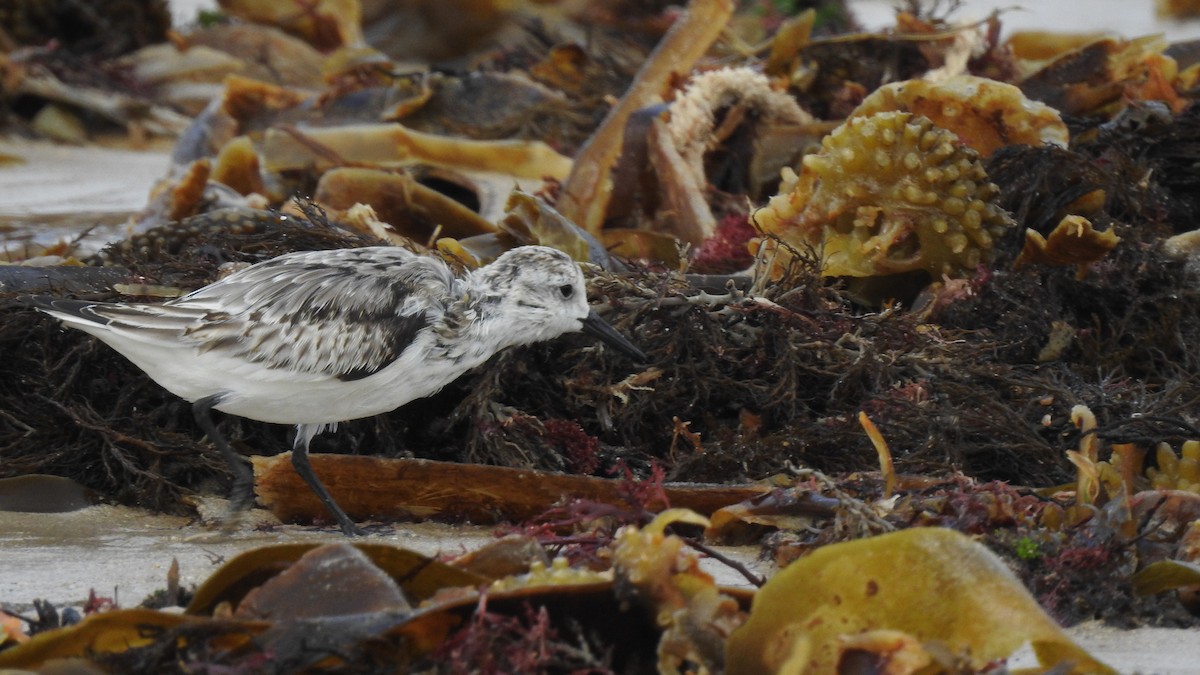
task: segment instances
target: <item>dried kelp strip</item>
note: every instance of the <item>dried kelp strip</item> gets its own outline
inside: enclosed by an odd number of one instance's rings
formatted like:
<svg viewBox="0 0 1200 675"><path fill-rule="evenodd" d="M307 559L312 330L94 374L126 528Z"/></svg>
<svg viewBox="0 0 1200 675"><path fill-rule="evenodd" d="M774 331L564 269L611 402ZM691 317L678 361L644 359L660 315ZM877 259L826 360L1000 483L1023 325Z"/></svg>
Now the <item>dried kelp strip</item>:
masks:
<svg viewBox="0 0 1200 675"><path fill-rule="evenodd" d="M565 178L571 170L572 161L540 141L503 140L489 141L457 138L412 131L399 124L345 125L326 129L285 126L269 128L264 135L262 157L264 169L271 172L322 169L345 164L362 164L394 167L421 164L443 167L508 173L519 178Z"/></svg>
<svg viewBox="0 0 1200 675"><path fill-rule="evenodd" d="M621 485L616 481L583 476L533 472L508 468L417 460L315 455L312 459L314 467L340 506L354 519L413 520L429 519L456 522L520 522L537 517L563 501L564 497L622 506ZM323 519L327 516L322 503L302 489L304 484L291 466L289 453L278 456L254 458L256 493L260 503L284 521ZM673 506L692 509L705 514L764 492L763 486L679 485L663 485L664 494Z"/></svg>
<svg viewBox="0 0 1200 675"><path fill-rule="evenodd" d="M578 134L578 126L591 121L590 117L572 111L578 104L564 95L524 76L511 73L479 71L468 77L453 77L435 72L425 78L430 91L428 100L418 108L397 118L410 128L427 133L478 139L542 139L560 147L558 140L566 135Z"/></svg>
<svg viewBox="0 0 1200 675"><path fill-rule="evenodd" d="M64 105L94 117L92 121L134 129L164 136L177 136L189 126L189 118L151 100L144 91L138 91L118 69L110 64L100 67L90 60L73 57L52 56L44 57L35 52L18 59L6 59L5 64L9 80L6 84L8 100L32 99Z"/></svg>
<svg viewBox="0 0 1200 675"><path fill-rule="evenodd" d="M573 169L563 185L558 210L593 235L600 231L612 192L611 171L621 153L626 122L635 110L660 102L672 76L690 69L704 54L720 34L733 11L732 3L727 0L693 0L688 9L666 35L649 57L618 105L609 114L577 155Z"/></svg>

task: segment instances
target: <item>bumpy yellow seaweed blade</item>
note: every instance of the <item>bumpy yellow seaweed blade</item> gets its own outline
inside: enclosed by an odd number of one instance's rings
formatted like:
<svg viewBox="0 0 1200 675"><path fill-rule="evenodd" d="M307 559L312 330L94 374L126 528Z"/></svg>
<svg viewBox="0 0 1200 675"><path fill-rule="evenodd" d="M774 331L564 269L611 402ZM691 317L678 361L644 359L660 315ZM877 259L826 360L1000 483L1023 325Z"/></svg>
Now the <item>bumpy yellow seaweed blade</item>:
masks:
<svg viewBox="0 0 1200 675"><path fill-rule="evenodd" d="M999 558L961 533L941 528L916 528L856 541L826 546L788 566L761 588L754 599L749 620L729 637L726 654L726 672L749 674L782 672L837 673L840 640L868 631L901 631L924 643L937 642L976 668L1008 656L1028 641L1044 666L1069 662L1075 673L1114 673L1074 643L1041 608ZM808 651L803 664L796 662L803 649Z"/></svg>

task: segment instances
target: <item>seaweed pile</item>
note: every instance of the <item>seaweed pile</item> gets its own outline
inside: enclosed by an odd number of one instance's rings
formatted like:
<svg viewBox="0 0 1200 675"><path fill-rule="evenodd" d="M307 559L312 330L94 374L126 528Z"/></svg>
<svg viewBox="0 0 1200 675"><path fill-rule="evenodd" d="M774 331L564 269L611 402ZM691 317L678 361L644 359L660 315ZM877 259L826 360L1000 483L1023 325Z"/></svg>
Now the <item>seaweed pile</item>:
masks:
<svg viewBox="0 0 1200 675"><path fill-rule="evenodd" d="M468 73L447 68L405 72L383 46L368 48L356 23L314 10L314 25L267 25L247 14L212 31L262 29L260 37L309 50L325 65L319 93L279 80L227 77L176 146L173 167L134 224L135 235L97 253L77 252L89 265L57 268L56 285L19 284L0 266L1 299L25 292L62 292L103 300L174 295L210 282L225 263L256 262L288 251L393 243L472 266L522 242L556 245L586 263L592 302L650 357L640 370L577 336L505 353L437 395L314 441L313 452L425 458L602 475L624 472L683 481L742 483L799 470L845 476L879 469L879 453L859 422L864 412L887 440L897 471L1048 489L1075 480L1080 465L1067 455L1086 437L1147 448L1200 438L1200 288L1192 232L1200 212L1200 110L1192 103L1200 67L1152 40L1101 40L1034 57L999 39L999 17L974 26L955 25L934 6L911 2L891 31L865 34L815 11L776 14L775 4L696 0L679 16L650 6L625 14L592 2L579 15L507 16L517 38L462 46L476 50ZM186 407L98 342L0 299L0 351L8 355L0 385L0 477L39 472L69 476L122 502L179 512L188 493L210 489L223 470ZM285 428L229 417L222 423L246 454L274 454L290 448ZM6 57L39 78L37 51ZM1074 418L1079 405L1096 414L1096 427L1082 431ZM940 71L951 84L928 88L921 77ZM590 20L592 40L571 38ZM155 81L166 106L168 85Z"/></svg>

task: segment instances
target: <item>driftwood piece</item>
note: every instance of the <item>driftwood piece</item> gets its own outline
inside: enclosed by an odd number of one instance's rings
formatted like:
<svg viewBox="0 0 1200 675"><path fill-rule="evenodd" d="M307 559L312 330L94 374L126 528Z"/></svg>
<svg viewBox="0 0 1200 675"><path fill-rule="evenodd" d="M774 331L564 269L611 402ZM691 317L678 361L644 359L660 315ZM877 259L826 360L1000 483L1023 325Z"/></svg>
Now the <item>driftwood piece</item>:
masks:
<svg viewBox="0 0 1200 675"><path fill-rule="evenodd" d="M354 519L463 521L477 523L519 521L537 516L558 503L577 498L622 505L618 480L491 466L420 460L325 454L310 455L313 469L345 512ZM293 469L288 452L273 456L253 456L257 500L283 521L325 519L326 509ZM770 487L758 485L726 486L691 484L667 484L664 489L673 507L688 508L707 515L717 510L769 491Z"/></svg>

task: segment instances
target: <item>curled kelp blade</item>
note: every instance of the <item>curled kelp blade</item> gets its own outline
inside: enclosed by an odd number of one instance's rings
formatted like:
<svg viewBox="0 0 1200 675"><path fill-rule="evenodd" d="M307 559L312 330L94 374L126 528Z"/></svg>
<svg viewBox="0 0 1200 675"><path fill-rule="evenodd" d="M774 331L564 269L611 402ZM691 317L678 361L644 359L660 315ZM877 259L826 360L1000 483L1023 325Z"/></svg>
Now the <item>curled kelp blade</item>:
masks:
<svg viewBox="0 0 1200 675"><path fill-rule="evenodd" d="M518 187L509 192L504 207L504 216L497 220L494 231L470 236L455 235L453 231L447 230L448 236L437 240L437 246L442 252L472 264L486 264L513 247L524 245L544 245L563 251L577 261L595 264L606 270L620 269L622 265L610 255L603 244L590 234L566 218L544 200Z"/></svg>
<svg viewBox="0 0 1200 675"><path fill-rule="evenodd" d="M1084 278L1088 265L1102 259L1122 241L1111 228L1101 231L1095 230L1090 219L1077 215L1068 215L1062 219L1048 237L1044 237L1034 229L1026 229L1023 247L1014 264L1014 269L1029 264L1062 265L1073 265L1077 267L1079 278Z"/></svg>
<svg viewBox="0 0 1200 675"><path fill-rule="evenodd" d="M785 568L758 590L747 621L729 637L726 653L726 671L749 674L778 672L804 664L809 672L837 672L846 651L845 637L886 630L890 639L874 643L876 648L903 633L915 641L912 650L934 641L968 666L977 669L1008 656L1029 641L1043 666L1060 666L1073 673L1110 673L1114 671L1085 652L1046 614L1000 558L966 536L943 528L916 528L870 538L825 546ZM930 665L933 651L920 649ZM887 653L868 646L868 651L881 656Z"/></svg>
<svg viewBox="0 0 1200 675"><path fill-rule="evenodd" d="M18 646L0 653L0 669L38 669L49 660L90 657L100 654L110 654L151 645L162 633L190 625L203 625L206 619L145 609L127 609L92 614L76 625L45 632ZM233 650L247 644L254 634L259 633L268 626L265 622L222 623L222 630L210 630L207 644L213 648Z"/></svg>
<svg viewBox="0 0 1200 675"><path fill-rule="evenodd" d="M1188 587L1200 587L1200 563L1193 563L1177 560L1165 560L1150 564L1130 577L1135 592L1141 595L1148 595Z"/></svg>
<svg viewBox="0 0 1200 675"><path fill-rule="evenodd" d="M515 189L510 194L506 204L506 215L498 224L499 228L525 244L537 244L552 247L567 253L575 260L594 263L606 269L611 267L610 259L604 246L592 235L565 217L546 202L520 189Z"/></svg>
<svg viewBox="0 0 1200 675"><path fill-rule="evenodd" d="M860 117L887 111L905 111L924 116L940 127L954 132L958 138L985 158L1001 147L1018 144L1035 146L1052 145L1065 148L1068 144L1069 132L1058 111L1038 101L1029 99L1014 85L974 75L959 75L937 82L918 79L891 83L881 87L864 99L851 116Z"/></svg>
<svg viewBox="0 0 1200 675"><path fill-rule="evenodd" d="M1187 105L1170 84L1177 67L1173 59L1162 54L1169 44L1161 35L1149 35L1129 40L1105 36L1052 56L1048 62L1021 80L1020 88L1031 98L1044 102L1065 115L1074 116L1095 116L1116 113L1132 102L1144 100L1162 100L1177 112Z"/></svg>
<svg viewBox="0 0 1200 675"><path fill-rule="evenodd" d="M714 512L705 536L714 541L739 541L760 534L765 529L782 529L801 530L811 527L818 522L826 521L837 513L841 504L836 498L828 497L811 490L793 487L786 489L777 489L741 503L728 506Z"/></svg>
<svg viewBox="0 0 1200 675"><path fill-rule="evenodd" d="M309 44L274 27L242 23L212 25L204 29L174 33L172 41L146 46L122 59L122 63L140 84L154 88L156 98L192 116L201 112L211 99L221 94L224 79L233 74L277 85L312 90L322 87L320 75L323 55Z"/></svg>
<svg viewBox="0 0 1200 675"><path fill-rule="evenodd" d="M318 182L313 200L328 212L330 219L340 222L346 220L348 212L358 204L369 205L385 228L390 241L394 235L423 243L436 233L452 237L464 237L493 232L496 227L462 202L430 186L431 181L423 181L411 172L391 171L357 167L341 167L326 171ZM472 198L476 194L463 188Z"/></svg>
<svg viewBox="0 0 1200 675"><path fill-rule="evenodd" d="M316 543L271 545L251 550L233 558L207 579L197 590L187 610L190 615L210 615L219 603L227 602L235 607L251 589L258 587L293 564L307 553L321 545ZM372 562L396 581L411 599L419 601L430 597L439 590L446 587L471 586L487 582L485 578L439 563L423 555L401 548L384 544L359 543L354 546L364 553Z"/></svg>

